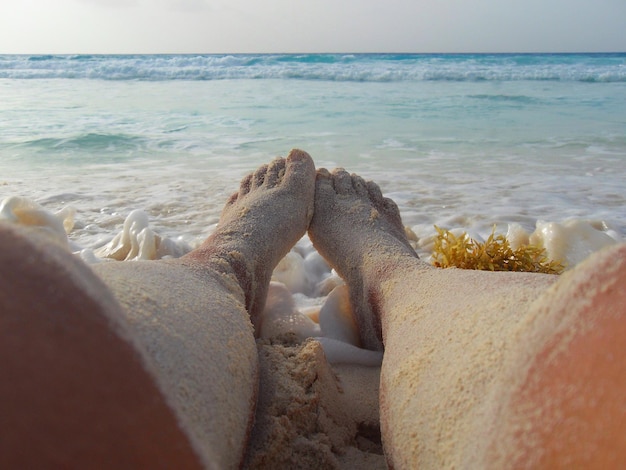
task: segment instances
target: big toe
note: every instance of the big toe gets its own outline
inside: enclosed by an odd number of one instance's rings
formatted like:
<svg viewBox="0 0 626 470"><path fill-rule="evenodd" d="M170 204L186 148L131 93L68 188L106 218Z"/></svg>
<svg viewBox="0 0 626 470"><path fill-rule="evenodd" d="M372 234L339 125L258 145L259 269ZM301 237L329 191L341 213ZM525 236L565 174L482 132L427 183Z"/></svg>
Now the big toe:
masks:
<svg viewBox="0 0 626 470"><path fill-rule="evenodd" d="M316 174L315 186L316 198L316 204L326 200L328 196L334 196L335 192L331 173L325 168L318 168Z"/></svg>
<svg viewBox="0 0 626 470"><path fill-rule="evenodd" d="M307 190L313 192L315 185L315 167L312 159L308 153L298 149L293 149L286 159L285 166L284 178L283 180L285 184L295 188L300 188L300 190Z"/></svg>

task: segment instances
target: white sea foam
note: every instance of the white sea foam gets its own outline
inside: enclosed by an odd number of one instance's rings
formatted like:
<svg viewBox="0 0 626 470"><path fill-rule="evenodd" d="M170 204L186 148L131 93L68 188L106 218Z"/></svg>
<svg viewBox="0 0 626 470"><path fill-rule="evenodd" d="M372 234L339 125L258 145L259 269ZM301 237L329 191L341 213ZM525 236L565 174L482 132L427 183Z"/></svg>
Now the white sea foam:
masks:
<svg viewBox="0 0 626 470"><path fill-rule="evenodd" d="M233 79L293 79L364 82L415 81L502 81L519 80L605 82L625 82L624 54L568 55L526 55L522 54L496 55L467 54L455 55L421 54L373 54L351 55L333 54L243 55L139 55L117 56L98 55L84 56L59 55L33 56L0 56L0 78L25 79L58 78L120 80L210 80Z"/></svg>

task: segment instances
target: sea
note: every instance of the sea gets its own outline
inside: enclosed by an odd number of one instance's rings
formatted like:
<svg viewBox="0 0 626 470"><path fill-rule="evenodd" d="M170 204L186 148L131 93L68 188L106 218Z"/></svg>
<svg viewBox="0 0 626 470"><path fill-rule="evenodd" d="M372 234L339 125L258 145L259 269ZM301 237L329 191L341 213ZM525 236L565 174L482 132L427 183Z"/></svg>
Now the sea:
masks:
<svg viewBox="0 0 626 470"><path fill-rule="evenodd" d="M141 210L154 233L188 247L197 246L215 227L223 204L245 174L295 147L308 151L318 167L343 167L379 184L384 194L397 202L405 225L421 240L432 239L437 227L465 231L482 240L494 229L505 234L512 224L530 233L545 223L587 222L620 242L626 234L626 53L589 54L288 54L152 55L0 55L0 201L17 195L52 213L71 207L73 216L68 235L74 246L94 250L111 242L119 234L129 214ZM428 257L428 242L417 247Z"/></svg>

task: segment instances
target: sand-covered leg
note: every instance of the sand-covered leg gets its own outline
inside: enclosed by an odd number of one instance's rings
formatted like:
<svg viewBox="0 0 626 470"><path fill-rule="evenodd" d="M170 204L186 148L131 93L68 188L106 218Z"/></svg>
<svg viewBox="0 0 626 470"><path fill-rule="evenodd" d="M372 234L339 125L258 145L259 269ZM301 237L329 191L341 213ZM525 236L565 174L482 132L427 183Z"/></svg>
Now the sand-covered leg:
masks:
<svg viewBox="0 0 626 470"><path fill-rule="evenodd" d="M502 363L527 306L557 278L551 276L521 273L501 274L451 269L443 270L429 266L416 258L405 237L396 205L382 197L377 186L339 169L331 173L320 169L317 176L314 217L308 230L314 245L347 282L363 340L370 348L382 334L385 350L380 385L381 431L387 460L392 468L445 468L466 466L478 444L491 435L479 425L497 382L503 375Z"/></svg>
<svg viewBox="0 0 626 470"><path fill-rule="evenodd" d="M254 324L263 309L273 269L305 233L313 213L315 171L313 162L308 153L293 149L287 158L277 158L268 165L264 165L242 180L239 191L233 194L224 208L216 230L201 247L185 257L196 266L209 266L215 270L215 259L220 264L225 261L243 288L246 306Z"/></svg>
<svg viewBox="0 0 626 470"><path fill-rule="evenodd" d="M363 348L382 350L382 339L378 298L380 285L384 277L399 264L421 264L406 238L398 209L394 201L383 197L378 186L342 169L336 169L331 173L322 168L317 171L314 215L309 230L309 235L316 249L345 280L349 288L351 304L356 316Z"/></svg>
<svg viewBox="0 0 626 470"><path fill-rule="evenodd" d="M93 267L112 290L124 309L125 321L142 348L147 363L151 364L158 382L205 462L214 464L219 468L236 468L241 464L253 419L258 383L258 361L252 323L263 306L272 271L279 261L305 232L312 214L315 178L314 164L306 153L294 149L286 159L277 159L243 179L239 190L226 204L216 231L202 246L185 257L173 260L124 263L103 263Z"/></svg>
<svg viewBox="0 0 626 470"><path fill-rule="evenodd" d="M178 422L177 418L129 338L129 332L119 320L122 316L121 308L111 293L89 268L70 254L66 248L31 230L0 223L0 367L2 375L0 382L0 468L202 468L200 460Z"/></svg>
<svg viewBox="0 0 626 470"><path fill-rule="evenodd" d="M493 412L491 425L494 429L483 468L502 468L508 466L519 468L623 468L626 464L626 245L618 245L593 255L572 271L565 274L533 306L522 346L511 358L504 384L499 405Z"/></svg>

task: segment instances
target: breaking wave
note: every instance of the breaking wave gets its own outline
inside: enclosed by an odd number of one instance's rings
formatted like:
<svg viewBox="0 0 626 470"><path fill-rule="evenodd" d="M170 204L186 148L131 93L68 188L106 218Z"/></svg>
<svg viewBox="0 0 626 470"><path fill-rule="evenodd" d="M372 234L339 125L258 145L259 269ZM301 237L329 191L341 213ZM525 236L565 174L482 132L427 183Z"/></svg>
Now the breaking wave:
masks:
<svg viewBox="0 0 626 470"><path fill-rule="evenodd" d="M610 53L606 54L261 54L205 55L0 55L0 79L83 79L156 81L179 80L278 79L371 82L424 81L539 81L626 82L626 53Z"/></svg>

